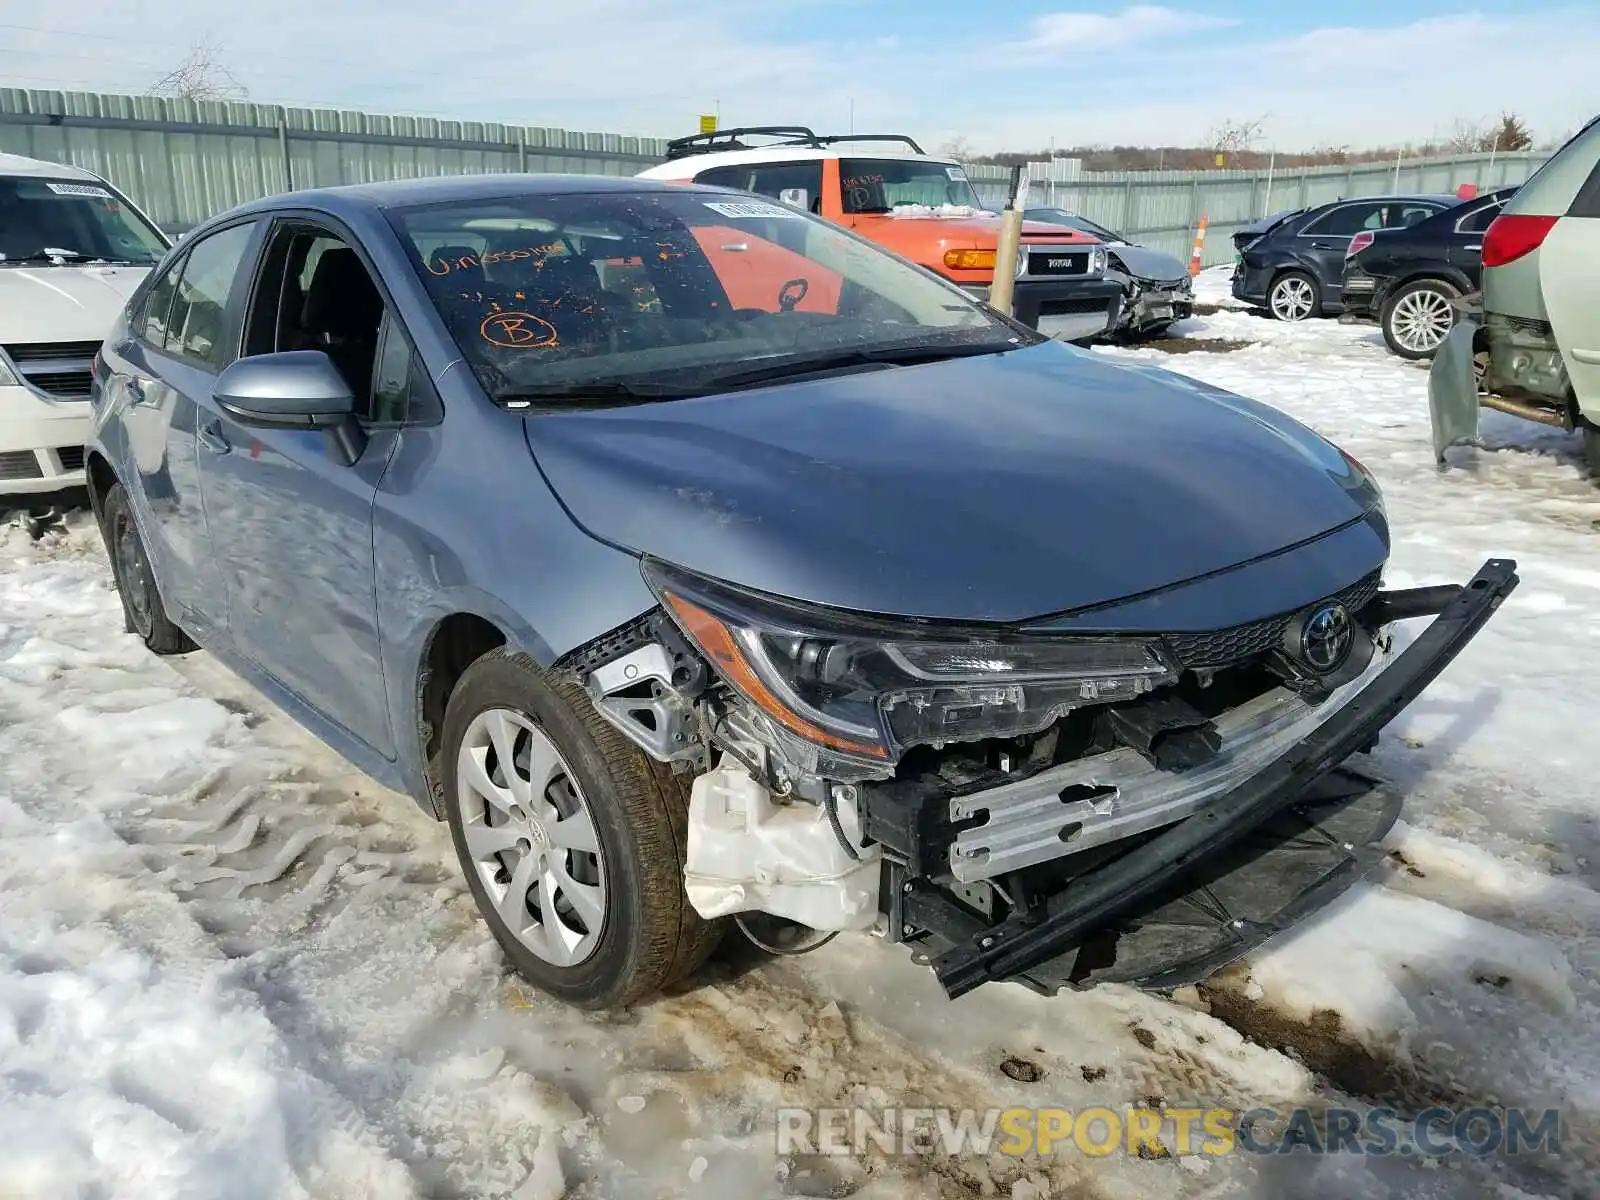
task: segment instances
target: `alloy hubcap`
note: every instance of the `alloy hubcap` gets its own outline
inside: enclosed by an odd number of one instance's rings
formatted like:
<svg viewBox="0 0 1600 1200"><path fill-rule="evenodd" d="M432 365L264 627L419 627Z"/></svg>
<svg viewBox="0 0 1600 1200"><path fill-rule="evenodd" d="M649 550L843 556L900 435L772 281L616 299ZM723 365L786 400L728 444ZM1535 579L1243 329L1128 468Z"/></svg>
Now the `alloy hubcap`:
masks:
<svg viewBox="0 0 1600 1200"><path fill-rule="evenodd" d="M1291 278L1280 282L1274 287L1272 297L1272 308L1275 316L1284 321L1298 321L1310 316L1313 304L1313 290L1310 284L1303 279Z"/></svg>
<svg viewBox="0 0 1600 1200"><path fill-rule="evenodd" d="M464 839L473 865L497 912L519 942L540 959L558 967L574 967L589 958L596 950L606 917L606 880L592 812L569 768L549 737L525 715L508 709L491 709L479 715L468 727L457 761L457 785Z"/></svg>
<svg viewBox="0 0 1600 1200"><path fill-rule="evenodd" d="M1391 319L1392 331L1397 342L1410 352L1427 353L1437 349L1454 324L1454 312L1447 297L1438 291L1418 290L1407 294L1396 303Z"/></svg>

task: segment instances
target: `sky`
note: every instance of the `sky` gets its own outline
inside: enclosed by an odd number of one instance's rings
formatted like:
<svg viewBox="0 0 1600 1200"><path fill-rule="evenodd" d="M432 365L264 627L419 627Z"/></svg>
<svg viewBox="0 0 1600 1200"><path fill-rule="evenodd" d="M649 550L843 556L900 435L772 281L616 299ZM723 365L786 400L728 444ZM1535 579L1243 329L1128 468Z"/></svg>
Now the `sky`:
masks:
<svg viewBox="0 0 1600 1200"><path fill-rule="evenodd" d="M1221 121L1262 121L1261 149L1393 145L1447 136L1459 120L1486 121L1507 110L1521 115L1541 142L1562 137L1600 109L1600 5L1501 4L1473 9L1434 0L1348 0L1336 7L1271 0L1199 4L974 3L970 0L775 0L738 4L683 0L591 0L510 4L457 0L278 0L248 7L207 0L145 0L109 13L47 0L9 0L0 11L0 86L141 94L205 40L256 102L417 114L667 137L695 131L700 113L719 113L723 124L800 123L824 132L909 132L931 148L959 139L978 151L1100 144L1196 145Z"/></svg>

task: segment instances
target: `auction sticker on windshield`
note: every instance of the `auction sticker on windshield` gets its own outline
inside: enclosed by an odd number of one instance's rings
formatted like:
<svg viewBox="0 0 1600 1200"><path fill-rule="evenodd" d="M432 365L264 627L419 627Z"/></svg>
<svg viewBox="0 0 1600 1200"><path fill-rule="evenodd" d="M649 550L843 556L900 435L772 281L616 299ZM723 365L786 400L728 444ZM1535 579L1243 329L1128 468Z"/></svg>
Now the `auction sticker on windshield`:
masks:
<svg viewBox="0 0 1600 1200"><path fill-rule="evenodd" d="M757 202L703 202L704 207L730 218L783 218L800 219L799 213L774 205Z"/></svg>
<svg viewBox="0 0 1600 1200"><path fill-rule="evenodd" d="M107 199L111 199L111 193L104 188L92 185L59 183L51 183L46 184L50 191L59 195L80 196Z"/></svg>

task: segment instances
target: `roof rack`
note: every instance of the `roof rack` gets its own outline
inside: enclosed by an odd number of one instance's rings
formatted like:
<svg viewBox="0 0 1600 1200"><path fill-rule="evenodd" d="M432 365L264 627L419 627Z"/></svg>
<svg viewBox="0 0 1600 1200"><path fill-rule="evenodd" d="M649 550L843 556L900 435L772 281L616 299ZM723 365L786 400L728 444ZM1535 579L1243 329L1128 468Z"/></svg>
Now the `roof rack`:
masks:
<svg viewBox="0 0 1600 1200"><path fill-rule="evenodd" d="M869 134L819 135L809 128L802 126L756 126L732 128L683 137L667 142L667 159L672 160L699 154L798 145L819 150L841 142L882 141L904 142L915 154L924 154L922 149L910 136L899 134ZM759 136L779 139L761 147L754 147L740 139L751 136Z"/></svg>

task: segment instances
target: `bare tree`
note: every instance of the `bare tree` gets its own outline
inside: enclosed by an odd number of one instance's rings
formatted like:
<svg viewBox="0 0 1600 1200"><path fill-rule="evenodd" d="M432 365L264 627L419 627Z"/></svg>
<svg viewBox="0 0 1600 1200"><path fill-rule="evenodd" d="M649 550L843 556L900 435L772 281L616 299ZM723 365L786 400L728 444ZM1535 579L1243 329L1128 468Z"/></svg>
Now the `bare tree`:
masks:
<svg viewBox="0 0 1600 1200"><path fill-rule="evenodd" d="M1459 154L1474 153L1483 147L1486 135L1483 122L1464 118L1456 118L1452 130L1441 142L1441 149L1450 154Z"/></svg>
<svg viewBox="0 0 1600 1200"><path fill-rule="evenodd" d="M966 137L958 135L944 142L940 148L941 155L958 163L967 163L976 159L975 151Z"/></svg>
<svg viewBox="0 0 1600 1200"><path fill-rule="evenodd" d="M145 94L156 96L182 97L200 100L238 101L248 98L248 91L223 62L224 47L206 35L194 43L184 60L174 69L150 85Z"/></svg>
<svg viewBox="0 0 1600 1200"><path fill-rule="evenodd" d="M1207 143L1217 154L1231 156L1241 154L1254 148L1261 138L1265 123L1265 117L1252 120L1238 120L1226 119L1213 126L1207 137Z"/></svg>

